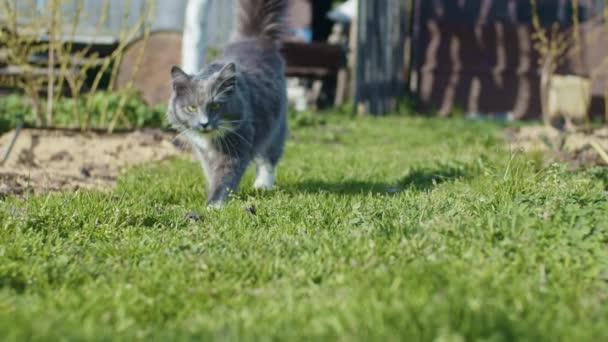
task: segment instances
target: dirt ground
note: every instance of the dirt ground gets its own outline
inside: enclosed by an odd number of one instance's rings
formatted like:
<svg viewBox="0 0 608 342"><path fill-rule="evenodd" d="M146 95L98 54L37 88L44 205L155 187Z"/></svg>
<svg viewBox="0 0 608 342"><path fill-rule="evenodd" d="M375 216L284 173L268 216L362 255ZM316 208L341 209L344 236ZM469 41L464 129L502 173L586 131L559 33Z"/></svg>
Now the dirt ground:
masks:
<svg viewBox="0 0 608 342"><path fill-rule="evenodd" d="M127 168L145 163L166 160L179 155L190 156L186 142L175 138L175 133L164 132L160 130L146 130L127 133L113 134L85 133L61 130L38 130L26 129L21 131L6 162L0 165L0 198L10 194L21 195L34 192L38 193L59 190L74 190L84 188L94 188L101 189L113 186L118 176ZM566 162L574 168L591 165L608 165L608 158L600 152L608 153L608 128L578 133L563 134L554 129L540 125L508 129L506 133L508 142L512 149L542 152L547 162ZM11 131L0 137L0 162L4 157L15 132Z"/></svg>
<svg viewBox="0 0 608 342"><path fill-rule="evenodd" d="M128 133L112 134L85 133L60 130L36 130L26 129L21 131L6 162L0 165L0 196L11 194L19 195L32 192L44 192L58 190L73 190L83 188L101 188L112 186L117 178L126 168L149 162L165 160L184 153L187 148L185 141L175 139L175 134L156 130L147 130ZM15 132L11 131L0 137L0 162L4 157Z"/></svg>
<svg viewBox="0 0 608 342"><path fill-rule="evenodd" d="M510 143L512 148L529 152L542 152L546 162L550 163L555 162L563 162L568 164L575 169L585 166L604 165L608 165L608 127L572 133L563 133L553 128L540 125L509 129L506 131L507 139Z"/></svg>

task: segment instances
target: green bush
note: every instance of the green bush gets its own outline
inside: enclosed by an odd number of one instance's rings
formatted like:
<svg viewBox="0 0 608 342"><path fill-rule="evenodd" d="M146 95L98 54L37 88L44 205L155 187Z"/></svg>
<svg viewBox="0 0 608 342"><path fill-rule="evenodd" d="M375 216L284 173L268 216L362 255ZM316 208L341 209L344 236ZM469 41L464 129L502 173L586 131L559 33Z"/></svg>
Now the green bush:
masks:
<svg viewBox="0 0 608 342"><path fill-rule="evenodd" d="M98 92L87 97L77 100L69 98L61 99L56 102L52 126L63 127L97 128L104 129L109 127L110 123L116 121L115 129L136 129L146 127L164 127L165 104L152 107L147 105L138 93L104 92ZM12 94L5 97L0 98L0 132L4 132L14 128L21 119L27 126L36 126L36 121L32 108L27 98L19 94ZM117 119L116 115L122 110L123 116Z"/></svg>
<svg viewBox="0 0 608 342"><path fill-rule="evenodd" d="M12 94L5 97L0 97L0 133L8 131L14 128L19 121L31 122L35 122L35 116L34 116L30 106L23 96L15 94Z"/></svg>

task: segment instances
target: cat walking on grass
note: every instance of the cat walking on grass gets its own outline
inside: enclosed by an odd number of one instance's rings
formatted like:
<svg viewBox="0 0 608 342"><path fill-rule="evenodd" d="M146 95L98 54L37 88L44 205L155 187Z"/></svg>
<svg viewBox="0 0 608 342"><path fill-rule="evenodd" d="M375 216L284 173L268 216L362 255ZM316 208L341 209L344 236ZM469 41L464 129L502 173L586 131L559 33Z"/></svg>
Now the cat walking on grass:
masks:
<svg viewBox="0 0 608 342"><path fill-rule="evenodd" d="M224 49L221 57L204 67L198 74L190 75L174 65L171 70L173 90L167 114L168 120L191 144L194 152L201 162L208 186L207 206L220 207L237 188L248 165L253 161L256 166L256 177L254 187L262 189L271 189L274 184L276 167L283 153L287 132L287 106L286 83L284 73L285 63L279 52L279 41L284 31L287 0L236 0L235 30L230 41Z"/></svg>

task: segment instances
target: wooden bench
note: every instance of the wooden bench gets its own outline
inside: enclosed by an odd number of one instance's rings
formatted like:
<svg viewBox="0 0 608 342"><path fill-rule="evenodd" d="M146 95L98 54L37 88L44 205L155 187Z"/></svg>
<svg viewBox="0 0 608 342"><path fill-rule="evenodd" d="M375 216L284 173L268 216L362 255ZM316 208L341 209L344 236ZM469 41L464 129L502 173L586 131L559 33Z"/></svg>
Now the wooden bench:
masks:
<svg viewBox="0 0 608 342"><path fill-rule="evenodd" d="M346 53L346 48L340 45L322 42L303 43L297 42L283 42L281 51L286 61L286 76L311 79L316 80L313 84L309 98L309 102L314 106L316 106L320 97L323 85L323 81L328 77L333 76L338 76L341 70L344 70L347 64Z"/></svg>
<svg viewBox="0 0 608 342"><path fill-rule="evenodd" d="M324 77L337 74L339 70L346 66L346 58L345 49L339 45L320 42L306 43L284 42L281 51L287 63L286 74L290 77Z"/></svg>

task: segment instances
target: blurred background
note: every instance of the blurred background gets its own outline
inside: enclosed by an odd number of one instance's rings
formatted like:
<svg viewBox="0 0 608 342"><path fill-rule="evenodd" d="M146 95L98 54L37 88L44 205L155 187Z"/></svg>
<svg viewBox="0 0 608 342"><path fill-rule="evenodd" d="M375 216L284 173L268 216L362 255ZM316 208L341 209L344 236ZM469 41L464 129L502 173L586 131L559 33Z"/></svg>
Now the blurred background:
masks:
<svg viewBox="0 0 608 342"><path fill-rule="evenodd" d="M552 150L562 150L567 133L608 140L605 125L608 117L606 72L608 67L607 8L602 0L378 0L356 1L290 0L289 19L290 32L280 48L287 62L288 91L293 122L317 121L328 111L359 115L379 116L397 113L411 113L509 121L526 119L542 122L541 130L528 133ZM0 171L64 161L64 148L44 152L44 157L34 155L34 146L69 146L75 140L38 142L41 130L56 131L111 133L151 129L167 130L164 116L170 91L169 72L171 65L180 65L192 73L219 54L230 35L234 0L0 0L0 132L9 132L0 139ZM23 128L39 130L32 137L17 139ZM91 174L93 168L78 168L78 176ZM596 144L595 151L608 162L608 155ZM149 154L140 151L127 154L126 159ZM16 146L12 165L9 156L18 140L26 146ZM95 146L110 140L95 139ZM576 145L589 146L586 139Z"/></svg>
<svg viewBox="0 0 608 342"><path fill-rule="evenodd" d="M292 106L299 111L350 104L354 112L380 115L395 111L403 103L422 112L443 115L459 112L473 117L490 116L508 119L539 119L559 111L558 106L569 106L573 116L601 119L606 116L606 54L604 2L597 0L438 0L428 1L414 0L334 1L290 0L289 20L291 33L282 47L287 63ZM85 129L94 128L138 127L162 122L162 106L169 94L167 69L173 64L183 65L188 69L200 68L205 61L216 56L229 37L232 24L232 0L181 0L171 1L115 0L2 0L0 14L0 72L2 121L4 126L15 125L17 111L26 124L38 126L70 126ZM551 96L561 91L572 98L569 104L552 103L564 96ZM154 109L138 112L136 107L145 105ZM26 99L14 97L10 94L22 94Z"/></svg>

